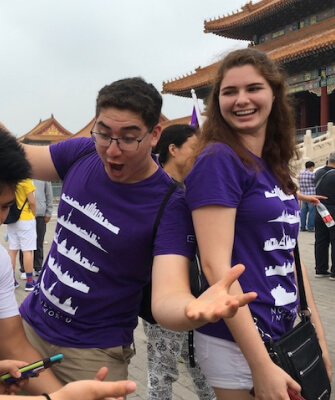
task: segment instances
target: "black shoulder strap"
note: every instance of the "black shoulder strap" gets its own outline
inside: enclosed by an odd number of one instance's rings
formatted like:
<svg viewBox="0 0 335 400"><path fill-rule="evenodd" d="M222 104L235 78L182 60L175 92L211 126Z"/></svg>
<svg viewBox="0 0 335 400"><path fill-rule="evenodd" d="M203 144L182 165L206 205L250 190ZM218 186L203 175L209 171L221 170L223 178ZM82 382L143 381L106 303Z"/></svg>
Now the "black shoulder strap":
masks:
<svg viewBox="0 0 335 400"><path fill-rule="evenodd" d="M322 175L316 183L315 185L315 189L319 186L324 177L329 173L333 171L335 171L335 169L331 169L329 170Z"/></svg>
<svg viewBox="0 0 335 400"><path fill-rule="evenodd" d="M20 212L22 212L24 207L28 200L27 197L23 204L20 210Z"/></svg>
<svg viewBox="0 0 335 400"><path fill-rule="evenodd" d="M173 181L173 183L166 194L162 202L156 217L154 224L153 231L152 242L153 244L156 235L158 226L163 212L166 205L170 197L174 191L175 191L176 187L180 185L177 181Z"/></svg>
<svg viewBox="0 0 335 400"><path fill-rule="evenodd" d="M309 310L308 309L308 305L307 303L305 291L303 278L302 271L300 256L298 245L298 243L297 243L294 249L294 256L296 269L297 279L298 289L300 304L300 310L301 312Z"/></svg>

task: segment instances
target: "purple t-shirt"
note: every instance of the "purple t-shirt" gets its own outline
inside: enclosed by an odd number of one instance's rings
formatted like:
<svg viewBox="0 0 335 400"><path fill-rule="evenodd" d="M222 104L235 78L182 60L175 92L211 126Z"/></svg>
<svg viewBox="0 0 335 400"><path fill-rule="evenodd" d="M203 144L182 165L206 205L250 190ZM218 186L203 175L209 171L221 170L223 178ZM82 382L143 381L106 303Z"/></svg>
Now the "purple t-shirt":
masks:
<svg viewBox="0 0 335 400"><path fill-rule="evenodd" d="M229 146L221 143L216 143L205 148L198 158L193 168L186 179L186 201L191 211L205 205L221 205L237 209L234 241L232 255L232 265L239 263L245 264L246 269L239 281L244 292L256 291L259 295L250 305L251 312L258 327L273 338L277 339L292 327L297 314L298 299L297 290L293 269L293 257L291 253L295 246L299 229L300 211L296 198L292 195L287 195L280 189L280 185L262 160L258 159L262 166L260 171L256 172L251 168L246 168ZM232 335L222 319L217 323L198 328L200 332L220 338L233 340Z"/></svg>
<svg viewBox="0 0 335 400"><path fill-rule="evenodd" d="M91 140L86 138L68 140L50 147L52 159L59 175L63 181L62 191L58 210L57 223L53 242L34 292L24 300L20 308L21 315L37 332L42 338L54 344L70 347L93 347L104 348L131 344L133 340L133 331L137 324L137 317L143 287L151 278L152 255L177 254L192 258L194 253L194 233L190 213L186 205L183 191L177 188L168 201L159 224L153 249L152 238L154 221L164 197L172 183L171 178L160 168L150 177L140 182L132 184L113 182L108 176Z"/></svg>

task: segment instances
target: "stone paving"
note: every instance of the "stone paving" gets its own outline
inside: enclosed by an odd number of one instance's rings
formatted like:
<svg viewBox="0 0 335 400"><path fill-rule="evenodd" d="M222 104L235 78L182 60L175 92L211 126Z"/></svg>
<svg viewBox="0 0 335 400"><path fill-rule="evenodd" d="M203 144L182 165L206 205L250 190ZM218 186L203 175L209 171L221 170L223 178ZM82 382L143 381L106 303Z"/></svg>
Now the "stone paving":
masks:
<svg viewBox="0 0 335 400"><path fill-rule="evenodd" d="M314 233L308 232L301 232L299 238L299 243L302 260L305 262L308 272L316 303L323 322L334 368L335 371L335 310L334 306L335 300L335 281L331 281L326 278L316 279L314 276ZM138 388L135 394L128 396L128 398L133 400L146 399L146 341L140 320L139 324L135 332L136 354L132 360L129 369L129 378L136 381ZM173 400L196 400L197 396L194 391L193 385L184 365L180 362L179 366L180 374L179 380L173 386ZM55 218L53 218L47 228L45 251L47 252L52 241L55 224ZM16 291L18 302L21 302L26 295L23 289L23 284ZM4 240L5 226L0 226L0 241L7 249L7 245ZM335 400L335 394L333 393L331 399ZM18 280L23 283L19 277L19 273L17 273ZM335 379L332 380L334 385Z"/></svg>

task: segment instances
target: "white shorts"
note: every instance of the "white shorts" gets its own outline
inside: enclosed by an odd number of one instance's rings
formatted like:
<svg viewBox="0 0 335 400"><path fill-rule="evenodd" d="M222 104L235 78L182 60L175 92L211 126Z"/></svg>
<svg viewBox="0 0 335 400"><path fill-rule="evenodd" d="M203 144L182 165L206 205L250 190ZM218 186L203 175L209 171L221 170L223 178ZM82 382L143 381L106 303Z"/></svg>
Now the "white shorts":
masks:
<svg viewBox="0 0 335 400"><path fill-rule="evenodd" d="M15 223L7 225L8 239L9 246L9 250L20 250L25 251L32 250L36 250L36 241L37 237L36 230L36 222L35 218L30 220L20 220Z"/></svg>
<svg viewBox="0 0 335 400"><path fill-rule="evenodd" d="M194 335L197 360L208 382L213 388L228 389L250 390L253 386L253 383L250 369L248 364L237 344L233 342L206 335L199 332L195 331Z"/></svg>

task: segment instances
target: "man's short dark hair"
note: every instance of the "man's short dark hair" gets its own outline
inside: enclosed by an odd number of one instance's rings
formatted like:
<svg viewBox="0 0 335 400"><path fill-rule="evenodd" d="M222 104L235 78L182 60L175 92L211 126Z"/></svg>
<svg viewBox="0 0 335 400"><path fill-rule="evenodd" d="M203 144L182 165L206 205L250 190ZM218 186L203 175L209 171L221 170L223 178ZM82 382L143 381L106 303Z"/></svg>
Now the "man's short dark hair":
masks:
<svg viewBox="0 0 335 400"><path fill-rule="evenodd" d="M140 115L147 128L151 129L158 124L161 112L162 104L162 97L157 90L152 84L145 82L141 77L136 77L134 78L128 78L116 81L109 85L104 86L99 92L96 103L96 117L98 117L101 111L101 109L113 107L122 110L129 110Z"/></svg>
<svg viewBox="0 0 335 400"><path fill-rule="evenodd" d="M315 163L312 161L307 161L305 164L305 168L308 169L315 166Z"/></svg>
<svg viewBox="0 0 335 400"><path fill-rule="evenodd" d="M0 126L0 193L1 193L5 185L11 185L14 189L19 181L32 177L31 165L26 158L24 149L13 135L5 129Z"/></svg>

